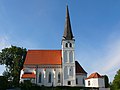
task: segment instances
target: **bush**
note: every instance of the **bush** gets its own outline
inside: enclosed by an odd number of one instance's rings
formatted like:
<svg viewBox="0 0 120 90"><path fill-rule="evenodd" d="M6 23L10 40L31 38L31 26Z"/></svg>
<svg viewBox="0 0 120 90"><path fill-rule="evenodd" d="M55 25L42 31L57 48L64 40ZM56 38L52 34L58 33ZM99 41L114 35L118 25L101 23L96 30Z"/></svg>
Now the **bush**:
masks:
<svg viewBox="0 0 120 90"><path fill-rule="evenodd" d="M0 76L0 90L6 90L8 86L8 82L6 77L2 76Z"/></svg>

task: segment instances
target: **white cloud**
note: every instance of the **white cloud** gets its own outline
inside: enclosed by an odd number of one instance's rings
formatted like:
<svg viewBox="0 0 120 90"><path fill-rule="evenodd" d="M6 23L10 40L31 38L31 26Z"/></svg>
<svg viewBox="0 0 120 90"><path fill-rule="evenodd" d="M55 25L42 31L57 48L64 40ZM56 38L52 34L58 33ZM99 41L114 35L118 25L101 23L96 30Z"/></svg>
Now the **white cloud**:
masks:
<svg viewBox="0 0 120 90"><path fill-rule="evenodd" d="M102 64L100 68L98 69L101 70L102 73L104 73L108 74L111 80L112 81L115 75L118 70L119 68L120 70L120 34L119 36L120 30L120 22L117 23L119 24L116 24L113 28L113 32L110 33L112 34L108 37L108 41L106 43L106 49L105 47L106 51L105 53L106 53L104 57L100 59L102 60Z"/></svg>
<svg viewBox="0 0 120 90"><path fill-rule="evenodd" d="M110 43L109 44L107 48L107 54L106 55L102 60L103 65L98 69L101 69L101 72L109 75L109 76L111 80L112 81L114 77L114 76L116 73L119 68L120 70L120 38L118 39L117 39L113 41Z"/></svg>
<svg viewBox="0 0 120 90"><path fill-rule="evenodd" d="M0 52L3 48L8 47L10 46L9 39L6 35L2 35L4 36L0 36ZM0 65L0 74L1 76L5 69L5 66L4 65Z"/></svg>
<svg viewBox="0 0 120 90"><path fill-rule="evenodd" d="M120 31L118 30L113 31L115 32L111 32L111 35L107 38L109 39L105 39L106 41L107 42L103 43L102 44L103 47L100 49L95 49L90 47L90 51L88 48L87 50L89 51L85 52L87 51L83 52L86 53L82 55L85 55L81 57L83 57L83 63L85 63L85 65L84 65L85 67L82 67L86 69L87 72L88 70L88 75L94 72L97 72L104 75L104 74L108 75L108 76L111 82L113 80L115 75L118 70L119 68L120 70L120 37L118 32Z"/></svg>
<svg viewBox="0 0 120 90"><path fill-rule="evenodd" d="M9 39L5 34L4 36L0 36L0 52L3 48L7 47L10 47Z"/></svg>

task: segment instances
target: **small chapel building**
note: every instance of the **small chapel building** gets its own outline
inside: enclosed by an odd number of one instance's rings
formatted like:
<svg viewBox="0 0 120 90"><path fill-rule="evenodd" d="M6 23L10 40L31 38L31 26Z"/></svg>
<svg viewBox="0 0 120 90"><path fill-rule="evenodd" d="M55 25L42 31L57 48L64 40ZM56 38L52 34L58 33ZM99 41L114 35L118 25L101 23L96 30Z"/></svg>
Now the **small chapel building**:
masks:
<svg viewBox="0 0 120 90"><path fill-rule="evenodd" d="M94 87L105 88L105 85L104 76L100 75L100 74L96 72L94 73L93 73L88 77L85 79L85 87Z"/></svg>
<svg viewBox="0 0 120 90"><path fill-rule="evenodd" d="M68 6L67 7L66 12L66 16L64 32L62 39L61 48L62 46L61 50L28 50L27 53L26 58L24 64L24 66L21 72L21 81L23 82L26 80L30 80L31 82L41 86L41 85L48 86L80 86L84 87L85 85L85 80L87 77L87 73L82 67L77 60L76 62L75 59L75 39L73 35L71 26L69 13Z"/></svg>

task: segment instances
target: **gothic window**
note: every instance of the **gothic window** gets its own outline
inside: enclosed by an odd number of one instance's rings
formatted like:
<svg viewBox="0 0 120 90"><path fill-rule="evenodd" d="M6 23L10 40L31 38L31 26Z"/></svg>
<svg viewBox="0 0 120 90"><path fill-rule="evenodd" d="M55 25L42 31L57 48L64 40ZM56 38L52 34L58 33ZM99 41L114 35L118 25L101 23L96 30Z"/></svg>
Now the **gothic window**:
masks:
<svg viewBox="0 0 120 90"><path fill-rule="evenodd" d="M68 43L67 44L66 42L65 47L68 47Z"/></svg>
<svg viewBox="0 0 120 90"><path fill-rule="evenodd" d="M64 61L67 62L67 51L65 51L64 54Z"/></svg>
<svg viewBox="0 0 120 90"><path fill-rule="evenodd" d="M69 74L71 77L71 68L69 68Z"/></svg>
<svg viewBox="0 0 120 90"><path fill-rule="evenodd" d="M85 85L85 81L83 77L83 85Z"/></svg>
<svg viewBox="0 0 120 90"><path fill-rule="evenodd" d="M69 56L70 62L73 62L73 54L72 50L69 54Z"/></svg>
<svg viewBox="0 0 120 90"><path fill-rule="evenodd" d="M49 72L48 81L48 83L51 83L51 75L52 77L51 72Z"/></svg>
<svg viewBox="0 0 120 90"><path fill-rule="evenodd" d="M70 67L70 71L68 72L70 72L70 76L73 76L73 67Z"/></svg>
<svg viewBox="0 0 120 90"><path fill-rule="evenodd" d="M78 84L78 78L76 78L76 84Z"/></svg>
<svg viewBox="0 0 120 90"><path fill-rule="evenodd" d="M70 75L71 77L71 66L69 70Z"/></svg>
<svg viewBox="0 0 120 90"><path fill-rule="evenodd" d="M41 83L42 75L41 71L39 74L39 83Z"/></svg>
<svg viewBox="0 0 120 90"><path fill-rule="evenodd" d="M65 80L68 76L68 68L66 66L64 69L64 76L65 74L64 78Z"/></svg>
<svg viewBox="0 0 120 90"><path fill-rule="evenodd" d="M60 83L60 71L58 74L58 83Z"/></svg>
<svg viewBox="0 0 120 90"><path fill-rule="evenodd" d="M69 47L72 47L72 43L68 44L71 46Z"/></svg>
<svg viewBox="0 0 120 90"><path fill-rule="evenodd" d="M88 86L90 86L90 81L88 81Z"/></svg>

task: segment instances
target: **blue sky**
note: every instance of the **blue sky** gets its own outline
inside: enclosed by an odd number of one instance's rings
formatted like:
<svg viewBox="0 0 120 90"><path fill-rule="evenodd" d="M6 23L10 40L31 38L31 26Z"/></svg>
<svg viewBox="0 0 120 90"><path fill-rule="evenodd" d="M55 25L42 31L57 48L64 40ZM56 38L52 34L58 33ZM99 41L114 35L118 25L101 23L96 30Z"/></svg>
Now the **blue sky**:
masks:
<svg viewBox="0 0 120 90"><path fill-rule="evenodd" d="M61 41L64 29L65 19L66 9L66 5L68 4L71 22L72 28L73 33L75 37L75 52L76 58L83 67L88 73L88 75L94 72L98 72L101 74L107 74L109 77L111 82L116 72L120 67L120 34L119 36L120 30L120 0L0 0L0 50L3 48L11 46L9 45L14 45L22 47L29 49L61 49ZM0 66L0 73L4 72L3 71L3 66Z"/></svg>

